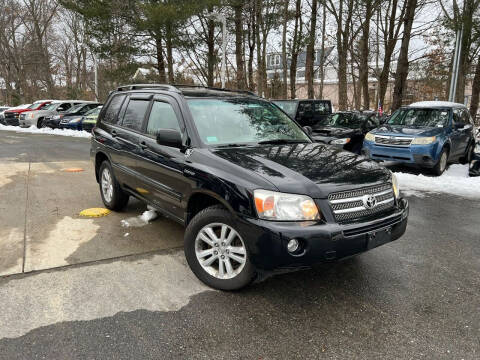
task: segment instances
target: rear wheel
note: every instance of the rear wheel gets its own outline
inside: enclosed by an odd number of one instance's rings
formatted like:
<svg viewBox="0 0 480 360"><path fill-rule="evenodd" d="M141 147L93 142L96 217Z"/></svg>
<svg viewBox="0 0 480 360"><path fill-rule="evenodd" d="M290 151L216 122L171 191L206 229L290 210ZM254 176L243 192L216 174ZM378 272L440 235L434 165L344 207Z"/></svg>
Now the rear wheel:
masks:
<svg viewBox="0 0 480 360"><path fill-rule="evenodd" d="M439 157L439 159L436 165L432 169L434 174L438 176L442 175L445 170L447 166L448 158L448 150L444 148L441 153Z"/></svg>
<svg viewBox="0 0 480 360"><path fill-rule="evenodd" d="M468 164L471 162L473 155L474 150L474 146L473 144L469 144L469 145L467 148L465 155L460 159L460 163L463 164Z"/></svg>
<svg viewBox="0 0 480 360"><path fill-rule="evenodd" d="M203 210L194 217L187 227L185 234L184 250L187 261L191 269L200 280L212 288L223 290L234 290L239 289L251 283L255 275L255 267L250 263L249 255L244 238L236 227L233 217L228 210L218 206L213 206Z"/></svg>
<svg viewBox="0 0 480 360"><path fill-rule="evenodd" d="M117 211L121 210L125 207L128 202L129 197L121 188L118 182L115 178L113 174L112 167L108 161L103 161L100 167L99 174L99 183L102 200L106 207L109 209Z"/></svg>

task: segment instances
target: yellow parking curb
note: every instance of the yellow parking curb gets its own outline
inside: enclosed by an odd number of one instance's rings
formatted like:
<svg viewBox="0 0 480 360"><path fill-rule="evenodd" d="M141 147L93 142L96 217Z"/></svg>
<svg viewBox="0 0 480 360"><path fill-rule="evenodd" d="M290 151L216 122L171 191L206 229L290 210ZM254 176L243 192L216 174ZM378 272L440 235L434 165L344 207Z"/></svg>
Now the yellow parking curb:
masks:
<svg viewBox="0 0 480 360"><path fill-rule="evenodd" d="M89 217L100 217L108 215L111 211L105 208L90 208L88 209L82 210L79 214L80 216Z"/></svg>

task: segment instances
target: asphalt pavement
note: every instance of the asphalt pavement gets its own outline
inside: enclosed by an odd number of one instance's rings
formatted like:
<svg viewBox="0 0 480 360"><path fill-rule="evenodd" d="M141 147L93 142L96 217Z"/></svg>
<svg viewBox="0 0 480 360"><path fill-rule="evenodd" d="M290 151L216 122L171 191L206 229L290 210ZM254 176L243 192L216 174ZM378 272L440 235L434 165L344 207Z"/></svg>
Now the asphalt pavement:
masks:
<svg viewBox="0 0 480 360"><path fill-rule="evenodd" d="M462 198L437 194L409 197L411 211L406 235L397 241L344 261L320 265L308 270L275 276L237 292L214 291L201 284L188 269L181 249L182 233L173 223L161 218L129 235L136 242L149 239L144 245L122 245L121 231L115 230L122 216L140 214L143 206L134 202L126 214L110 214L100 222L84 225L93 232L89 238L77 233L84 249L94 242L90 250L77 257L57 252L55 239L70 238L59 246L72 246L72 235L60 232L58 223L77 220L75 202L85 205L99 200L95 179L88 180L88 168L82 178L71 178L68 185L78 191L69 197L68 204L60 206L61 217L44 217L30 228L18 216L0 219L0 224L10 230L8 240L0 230L0 249L12 249L16 232L26 226L23 260L28 264L31 258L41 257L43 266L0 278L0 359L328 359L479 359L480 353L480 203ZM24 171L24 163L54 169L45 173L38 171L35 176L46 178L71 163L88 165L89 140L66 137L0 132L0 190L0 207L3 213L7 198L14 202L13 193L25 203L27 217L39 215L43 202L49 211L52 199L61 199L66 187L58 186L59 196L47 191L45 197L37 196L31 205L22 196L22 190L11 185L22 182L8 173ZM42 189L33 180L28 197ZM35 245L29 253L28 237L31 232ZM102 229L106 227L111 228L113 240ZM5 260L6 250L0 253L0 263ZM141 252L143 246L150 251Z"/></svg>

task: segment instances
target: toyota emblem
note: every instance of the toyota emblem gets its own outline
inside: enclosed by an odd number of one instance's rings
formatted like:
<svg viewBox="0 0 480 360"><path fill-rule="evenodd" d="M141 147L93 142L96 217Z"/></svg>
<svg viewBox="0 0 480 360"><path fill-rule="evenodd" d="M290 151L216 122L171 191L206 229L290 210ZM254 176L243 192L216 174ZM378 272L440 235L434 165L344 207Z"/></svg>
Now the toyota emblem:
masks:
<svg viewBox="0 0 480 360"><path fill-rule="evenodd" d="M377 200L375 196L371 195L365 195L363 198L363 204L366 209L371 209L375 208L377 204Z"/></svg>

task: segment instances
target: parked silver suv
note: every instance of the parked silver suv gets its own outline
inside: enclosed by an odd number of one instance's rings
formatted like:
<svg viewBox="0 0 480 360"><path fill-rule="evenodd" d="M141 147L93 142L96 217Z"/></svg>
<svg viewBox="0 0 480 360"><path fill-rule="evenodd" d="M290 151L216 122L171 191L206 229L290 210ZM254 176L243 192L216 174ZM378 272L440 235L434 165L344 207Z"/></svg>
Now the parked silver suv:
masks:
<svg viewBox="0 0 480 360"><path fill-rule="evenodd" d="M32 111L21 114L19 120L19 125L22 127L29 127L34 125L39 128L46 127L45 120L47 116L50 116L65 112L75 105L86 102L81 100L55 100L40 110Z"/></svg>

